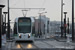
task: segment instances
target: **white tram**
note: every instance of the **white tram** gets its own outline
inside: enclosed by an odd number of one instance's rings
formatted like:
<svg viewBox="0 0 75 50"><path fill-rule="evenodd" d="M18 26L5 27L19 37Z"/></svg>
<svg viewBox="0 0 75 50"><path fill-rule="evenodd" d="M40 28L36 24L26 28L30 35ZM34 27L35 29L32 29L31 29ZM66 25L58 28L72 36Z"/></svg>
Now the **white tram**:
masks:
<svg viewBox="0 0 75 50"><path fill-rule="evenodd" d="M17 41L33 41L34 39L34 28L35 30L34 25L34 18L32 17L19 17L15 19L14 28L14 39Z"/></svg>

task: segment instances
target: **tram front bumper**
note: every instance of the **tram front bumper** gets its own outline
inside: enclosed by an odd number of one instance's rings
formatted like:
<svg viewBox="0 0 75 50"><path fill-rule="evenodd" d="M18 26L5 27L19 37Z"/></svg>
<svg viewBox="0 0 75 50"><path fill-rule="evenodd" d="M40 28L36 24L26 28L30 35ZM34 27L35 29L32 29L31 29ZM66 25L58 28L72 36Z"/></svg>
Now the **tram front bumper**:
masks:
<svg viewBox="0 0 75 50"><path fill-rule="evenodd" d="M34 37L32 36L28 37L28 36L23 37L25 36L22 37L20 36L16 37L15 36L15 41L34 41Z"/></svg>

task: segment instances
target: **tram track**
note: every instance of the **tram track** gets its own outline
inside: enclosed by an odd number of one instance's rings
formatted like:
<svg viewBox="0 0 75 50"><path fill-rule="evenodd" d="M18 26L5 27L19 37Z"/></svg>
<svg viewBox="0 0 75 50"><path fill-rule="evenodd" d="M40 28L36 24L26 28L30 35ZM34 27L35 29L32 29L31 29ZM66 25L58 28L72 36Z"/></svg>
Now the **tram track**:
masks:
<svg viewBox="0 0 75 50"><path fill-rule="evenodd" d="M40 48L34 44L33 45L38 49Z"/></svg>
<svg viewBox="0 0 75 50"><path fill-rule="evenodd" d="M41 49L37 47L39 46L37 46L33 43L16 43L16 45L19 45L20 49L21 50L36 50Z"/></svg>
<svg viewBox="0 0 75 50"><path fill-rule="evenodd" d="M20 45L21 49L22 50L24 50L23 45L22 47L21 43L17 43Z"/></svg>
<svg viewBox="0 0 75 50"><path fill-rule="evenodd" d="M54 46L44 41L41 41L44 43L50 46L51 47L52 47Z"/></svg>
<svg viewBox="0 0 75 50"><path fill-rule="evenodd" d="M38 41L38 43L37 44L35 44L36 41L34 43L15 43L15 42L11 42L10 46L11 46L11 49L10 50L50 50L50 49L57 49L57 50L64 49L64 48L54 48L54 46L50 44L47 41ZM31 48L27 48L28 44L29 46L32 45L32 47ZM43 47L45 45L49 46L49 47L46 47L47 48ZM42 46L39 45L37 45L39 43L40 44L42 43ZM16 48L17 45L19 45L19 48ZM29 44L31 44L29 45ZM13 45L14 44L14 45ZM40 47L39 46L40 46ZM49 48L50 47L50 48Z"/></svg>
<svg viewBox="0 0 75 50"><path fill-rule="evenodd" d="M36 45L34 44L36 43L17 43L20 45L21 49L21 50L30 49L34 49L32 50L36 49L41 50L41 48L40 48ZM51 47L52 47L54 46L44 41L39 41L42 42L50 46ZM27 45L30 44L32 45L32 48L26 48L26 44Z"/></svg>
<svg viewBox="0 0 75 50"><path fill-rule="evenodd" d="M12 42L11 45L11 47L15 47L13 46L17 47L18 44L19 46L18 50L24 50L24 49L21 43ZM10 49L13 50L15 49Z"/></svg>

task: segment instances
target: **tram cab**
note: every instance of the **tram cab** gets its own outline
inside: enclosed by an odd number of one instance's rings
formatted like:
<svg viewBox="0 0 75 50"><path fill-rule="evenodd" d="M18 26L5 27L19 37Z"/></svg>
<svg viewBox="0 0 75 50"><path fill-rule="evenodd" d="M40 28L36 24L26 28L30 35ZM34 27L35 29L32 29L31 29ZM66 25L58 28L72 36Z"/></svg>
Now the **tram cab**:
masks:
<svg viewBox="0 0 75 50"><path fill-rule="evenodd" d="M14 40L19 41L34 41L34 30L33 32L34 28L34 18L32 17L20 17L15 19L14 30Z"/></svg>

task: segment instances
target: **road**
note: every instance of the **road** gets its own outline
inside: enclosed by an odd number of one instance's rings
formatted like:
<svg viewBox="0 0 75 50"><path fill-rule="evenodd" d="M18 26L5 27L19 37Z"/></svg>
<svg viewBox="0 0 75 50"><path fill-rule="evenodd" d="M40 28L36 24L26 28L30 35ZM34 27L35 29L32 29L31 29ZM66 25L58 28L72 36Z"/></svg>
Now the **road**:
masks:
<svg viewBox="0 0 75 50"><path fill-rule="evenodd" d="M6 50L51 50L49 49L54 50L61 50L68 49L66 50L71 49L75 49L75 44L74 46L75 43L69 42L71 43L64 42L60 41L62 42L55 40L53 37L55 36L51 35L50 38L47 39L43 37L44 38L38 38L36 37L33 43L29 42L22 42L18 43L20 42L17 43L13 41L9 42L6 43L4 48L2 49L6 48ZM5 39L5 38L4 37L4 39Z"/></svg>
<svg viewBox="0 0 75 50"><path fill-rule="evenodd" d="M7 49L10 50L51 50L49 49L54 50L59 50L63 49L61 50L66 49L75 49L75 46L73 46L65 42L59 42L53 39L54 40L50 39L44 39L46 40L42 39L40 40L38 39L33 42L34 43L28 42L22 42L24 43L19 42L15 43L16 42L9 42L5 45L7 45Z"/></svg>

